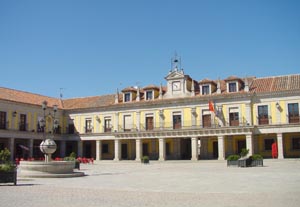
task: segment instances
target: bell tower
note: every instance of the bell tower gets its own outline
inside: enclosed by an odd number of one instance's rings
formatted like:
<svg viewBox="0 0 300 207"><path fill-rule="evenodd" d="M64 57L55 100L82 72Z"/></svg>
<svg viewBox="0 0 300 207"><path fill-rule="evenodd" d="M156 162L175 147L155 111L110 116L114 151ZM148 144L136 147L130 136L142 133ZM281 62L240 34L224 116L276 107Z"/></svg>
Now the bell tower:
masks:
<svg viewBox="0 0 300 207"><path fill-rule="evenodd" d="M190 77L187 75L185 75L183 70L181 67L181 59L176 52L173 58L171 58L171 69L168 74L165 78L167 81L167 91L165 95L163 96L166 98L170 98L183 97L190 96L190 90L187 90L190 88L189 83Z"/></svg>

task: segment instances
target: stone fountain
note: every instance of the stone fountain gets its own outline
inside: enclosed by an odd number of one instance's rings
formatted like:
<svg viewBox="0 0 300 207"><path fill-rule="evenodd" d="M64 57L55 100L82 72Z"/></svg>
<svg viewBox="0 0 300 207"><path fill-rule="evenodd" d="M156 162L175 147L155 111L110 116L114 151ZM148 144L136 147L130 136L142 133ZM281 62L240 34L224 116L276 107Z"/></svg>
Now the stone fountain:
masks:
<svg viewBox="0 0 300 207"><path fill-rule="evenodd" d="M45 139L45 132L43 132L43 140L40 145L40 150L44 153L45 157L45 161L21 161L19 166L20 172L20 177L41 177L39 178L48 177L58 178L67 177L75 177L84 176L84 172L74 172L75 161L52 161L51 156L57 150L57 146L54 140L54 136L55 130L58 126L57 122L55 120L55 114L57 111L57 107L55 104L53 107L53 116L51 115L53 119L53 129L51 134ZM41 122L40 125L45 128L46 124L46 119L45 112L47 108L47 103L45 100L42 104L42 108L44 112L44 118Z"/></svg>

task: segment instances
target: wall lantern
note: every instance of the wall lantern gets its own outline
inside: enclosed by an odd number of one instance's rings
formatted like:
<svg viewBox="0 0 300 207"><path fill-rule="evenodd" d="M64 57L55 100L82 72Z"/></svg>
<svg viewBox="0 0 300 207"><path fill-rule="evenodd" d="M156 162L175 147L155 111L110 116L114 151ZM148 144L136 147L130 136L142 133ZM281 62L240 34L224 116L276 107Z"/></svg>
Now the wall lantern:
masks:
<svg viewBox="0 0 300 207"><path fill-rule="evenodd" d="M96 120L100 123L101 121L99 116L96 116Z"/></svg>

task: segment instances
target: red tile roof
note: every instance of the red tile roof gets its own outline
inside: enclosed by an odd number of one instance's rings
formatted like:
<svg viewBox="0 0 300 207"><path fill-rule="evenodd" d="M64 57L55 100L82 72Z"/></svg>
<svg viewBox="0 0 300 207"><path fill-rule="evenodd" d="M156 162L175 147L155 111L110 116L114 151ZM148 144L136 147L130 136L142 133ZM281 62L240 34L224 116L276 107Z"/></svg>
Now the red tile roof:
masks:
<svg viewBox="0 0 300 207"><path fill-rule="evenodd" d="M115 104L115 94L106 95L100 96L87 97L79 98L74 98L61 100L59 99L17 90L0 87L0 99L28 104L39 105L39 107L44 100L48 101L48 106L52 106L56 104L61 109L82 109L87 108L102 107L111 105ZM263 92L273 92L291 90L300 90L300 74L296 75L290 75L274 77L256 78L252 77L247 79L249 84L249 92L254 92L258 93ZM216 80L213 82L217 83L220 82L222 94L227 94L226 85L226 80ZM118 99L120 104L122 102L122 93L120 93ZM167 87L163 86L163 92L167 91ZM141 101L145 101L143 99L142 90L141 91ZM237 93L246 93L243 89ZM220 95L215 92L214 91L213 95ZM245 82L245 79L239 79L244 82ZM201 96L198 92L196 96ZM131 90L135 88L126 88ZM124 89L123 91L128 91Z"/></svg>
<svg viewBox="0 0 300 207"><path fill-rule="evenodd" d="M90 108L108 106L114 104L115 100L115 95L104 95L102 96L97 96L89 97L77 98L67 99L63 101L65 110L66 109L73 109Z"/></svg>
<svg viewBox="0 0 300 207"><path fill-rule="evenodd" d="M19 102L27 104L39 105L43 104L41 103L46 100L48 104L47 103L48 107L52 107L53 105L57 105L59 109L60 108L63 108L62 101L59 99L31 93L18 90L10 89L2 87L0 87L0 99L5 100L16 102Z"/></svg>

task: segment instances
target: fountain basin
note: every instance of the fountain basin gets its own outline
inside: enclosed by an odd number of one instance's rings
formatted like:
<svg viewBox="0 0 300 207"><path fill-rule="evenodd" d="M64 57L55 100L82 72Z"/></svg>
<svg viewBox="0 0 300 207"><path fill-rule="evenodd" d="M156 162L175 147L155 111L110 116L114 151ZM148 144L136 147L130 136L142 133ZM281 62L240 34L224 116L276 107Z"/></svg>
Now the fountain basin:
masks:
<svg viewBox="0 0 300 207"><path fill-rule="evenodd" d="M20 163L19 167L20 173L19 172L20 177L75 177L82 176L85 174L82 172L74 172L75 162L76 161L53 161L49 162L39 161L20 161Z"/></svg>

